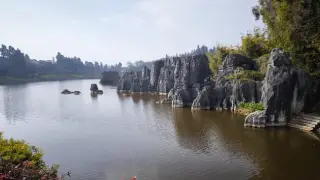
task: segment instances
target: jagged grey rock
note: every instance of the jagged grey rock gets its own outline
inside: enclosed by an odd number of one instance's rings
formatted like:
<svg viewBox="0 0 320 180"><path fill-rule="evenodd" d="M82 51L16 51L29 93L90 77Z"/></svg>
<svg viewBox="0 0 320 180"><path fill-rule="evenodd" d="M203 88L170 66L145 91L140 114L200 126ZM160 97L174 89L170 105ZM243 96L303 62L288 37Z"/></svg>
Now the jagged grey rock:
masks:
<svg viewBox="0 0 320 180"><path fill-rule="evenodd" d="M250 113L245 119L245 126L258 127L264 127L266 126L267 118L265 114L265 111L255 111L257 112Z"/></svg>
<svg viewBox="0 0 320 180"><path fill-rule="evenodd" d="M91 84L90 89L90 91L98 91L99 90L97 84Z"/></svg>
<svg viewBox="0 0 320 180"><path fill-rule="evenodd" d="M201 91L194 101L193 101L192 105L192 109L211 109L211 101L212 101L211 99L213 87L209 85L207 86L205 86Z"/></svg>
<svg viewBox="0 0 320 180"><path fill-rule="evenodd" d="M259 102L261 96L260 90L256 90L261 86L259 82L255 81L247 81L237 80L233 81L227 78L228 76L233 75L243 69L248 70L256 70L257 68L255 61L249 59L244 56L237 54L231 54L227 55L223 62L217 75L216 81L209 80L208 82L213 85L208 86L203 90L199 94L193 103L192 109L228 109L235 110L240 102ZM209 91L208 87L212 88Z"/></svg>
<svg viewBox="0 0 320 180"><path fill-rule="evenodd" d="M232 109L235 110L241 102L254 102L252 103L260 102L261 98L261 89L260 91L261 86L259 81L245 81L237 80L239 81L235 81L232 85L233 89L231 98L232 104Z"/></svg>
<svg viewBox="0 0 320 180"><path fill-rule="evenodd" d="M158 80L158 92L167 94L174 86L174 77L175 63L177 58L168 58L164 61L164 65L160 70L160 72Z"/></svg>
<svg viewBox="0 0 320 180"><path fill-rule="evenodd" d="M172 103L173 107L183 107L192 105L193 101L197 97L205 82L206 78L212 74L208 64L208 60L206 55L198 55L196 56L190 56L177 59L174 72L174 87L176 90L174 93Z"/></svg>
<svg viewBox="0 0 320 180"><path fill-rule="evenodd" d="M125 72L124 74L119 81L117 88L117 90L122 91L130 91L132 87L132 83L135 75L134 72Z"/></svg>
<svg viewBox="0 0 320 180"><path fill-rule="evenodd" d="M269 58L266 76L263 81L262 92L262 101L264 105L265 111L263 111L263 115L265 118L265 126L282 126L286 125L288 121L290 121L292 113L299 113L304 107L306 99L310 85L310 78L308 74L304 71L300 69L293 66L289 57L282 49L273 49ZM257 113L250 115L250 121L245 122L248 127L252 123L257 122L262 115Z"/></svg>
<svg viewBox="0 0 320 180"><path fill-rule="evenodd" d="M164 60L158 60L154 62L151 69L150 80L150 90L153 91L157 91L158 87L158 82L160 74L161 69L164 65Z"/></svg>
<svg viewBox="0 0 320 180"><path fill-rule="evenodd" d="M150 75L151 71L152 70L148 69L145 65L142 70L141 77L143 79L150 79Z"/></svg>
<svg viewBox="0 0 320 180"><path fill-rule="evenodd" d="M227 69L232 68L230 69L234 69L238 67L241 67L248 70L255 70L257 69L257 65L256 65L255 61L251 60L244 56L239 54L230 54L226 56L222 64L222 69L226 70Z"/></svg>
<svg viewBox="0 0 320 180"><path fill-rule="evenodd" d="M150 74L150 70L146 67L142 67L144 68L140 71L136 72L126 72L120 80L118 84L117 90L122 91L135 93L139 93L148 92L149 90Z"/></svg>

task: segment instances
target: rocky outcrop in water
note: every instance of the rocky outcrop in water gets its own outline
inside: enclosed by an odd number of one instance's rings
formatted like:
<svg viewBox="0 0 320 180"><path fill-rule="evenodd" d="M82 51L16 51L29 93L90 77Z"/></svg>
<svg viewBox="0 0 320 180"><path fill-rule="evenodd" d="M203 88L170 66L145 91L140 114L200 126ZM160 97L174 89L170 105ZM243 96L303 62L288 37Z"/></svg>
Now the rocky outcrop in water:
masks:
<svg viewBox="0 0 320 180"><path fill-rule="evenodd" d="M71 94L78 95L82 92L78 91L71 91L67 89L65 89L60 93L63 94Z"/></svg>
<svg viewBox="0 0 320 180"><path fill-rule="evenodd" d="M224 60L217 75L216 81L210 80L212 79L207 80L207 84L201 91L194 101L192 105L192 109L228 109L235 110L240 102L260 102L260 93L259 88L261 83L259 81L249 80L233 80L228 77L236 74L241 71L246 70L251 70L255 71L257 68L255 61L249 59L244 56L237 54L229 54Z"/></svg>
<svg viewBox="0 0 320 180"><path fill-rule="evenodd" d="M249 78L242 78L238 76L242 73L251 73L257 75L258 67L256 62L244 56L237 54L231 54L226 56L217 74L216 79L213 78L206 55L201 55L161 59L154 62L151 70L145 67L139 72L126 72L120 80L118 84L118 90L132 93L153 92L167 94L167 98L163 99L158 103L171 103L173 107L184 107L191 106L192 109L227 109L233 111L237 109L240 103L245 102L262 103L264 106L264 110L255 112L248 115L245 120L245 126L252 126L262 127L271 126L283 126L291 119L291 115L309 110L318 105L320 110L320 80L311 80L307 72L294 66L289 57L282 49L274 49L271 53L268 62L266 75L263 80L259 77L253 76Z"/></svg>
<svg viewBox="0 0 320 180"><path fill-rule="evenodd" d="M152 66L151 71L145 67L142 71L142 75L141 76L135 72L129 72L125 73L123 77L119 81L117 90L121 91L131 92L154 92L162 94L168 94L171 89L175 89L174 93L172 93L171 98L175 101L174 105L180 106L191 105L193 101L196 97L201 88L205 78L212 73L211 72L206 55L196 55L198 56L178 57L168 58L155 61ZM181 103L177 100L181 97Z"/></svg>
<svg viewBox="0 0 320 180"><path fill-rule="evenodd" d="M98 88L97 84L91 84L90 88L91 94L103 94L103 91L98 89Z"/></svg>
<svg viewBox="0 0 320 180"><path fill-rule="evenodd" d="M257 68L255 62L243 56L237 54L233 54L227 56L223 62L220 72L218 73L216 81L213 80L207 57L206 55L201 55L181 57L168 58L160 60L154 62L151 71L145 68L140 72L127 72L120 80L118 86L118 90L132 93L137 92L155 92L169 95L161 102L165 103L172 102L173 107L181 107L192 106L193 109L212 109L214 108L233 109L241 102L259 102L261 94L258 90L261 85L261 83L254 81L232 81L227 77L236 73L241 69L250 70L256 70Z"/></svg>
<svg viewBox="0 0 320 180"><path fill-rule="evenodd" d="M157 91L161 93L166 94L174 87L174 72L177 59L180 59L178 58L170 58L163 60L163 62L164 66L160 69L160 73L158 79L158 84Z"/></svg>
<svg viewBox="0 0 320 180"><path fill-rule="evenodd" d="M124 73L118 84L117 89L118 91L123 92L140 93L149 92L150 73L150 71L147 67L143 67L142 71L136 72L128 72Z"/></svg>
<svg viewBox="0 0 320 180"><path fill-rule="evenodd" d="M102 73L101 76L100 83L104 85L117 85L120 79L119 73L116 71L106 71Z"/></svg>
<svg viewBox="0 0 320 180"><path fill-rule="evenodd" d="M175 90L172 97L172 103L173 107L180 107L191 106L193 102L196 98L203 87L206 80L212 73L208 65L208 58L204 55L197 55L199 56L194 56L177 59L175 68L174 73L174 88Z"/></svg>
<svg viewBox="0 0 320 180"><path fill-rule="evenodd" d="M255 112L247 116L245 123L246 126L257 126L261 127L270 126L282 126L286 125L288 121L290 121L292 114L298 113L304 108L308 95L311 83L308 73L292 65L291 61L288 55L281 49L273 49L270 57L268 61L267 74L263 81L262 92L262 100L265 110L261 111Z"/></svg>
<svg viewBox="0 0 320 180"><path fill-rule="evenodd" d="M158 81L159 79L161 69L164 65L164 60L158 60L154 62L151 69L150 82L150 91L155 92L157 92L159 85Z"/></svg>
<svg viewBox="0 0 320 180"><path fill-rule="evenodd" d="M136 78L138 77L135 77L135 73L133 72L125 72L121 78L118 83L117 90L121 91L122 92L128 92L132 89L131 88L133 81L134 78Z"/></svg>
<svg viewBox="0 0 320 180"><path fill-rule="evenodd" d="M67 89L65 89L60 93L63 94L71 94L73 92Z"/></svg>
<svg viewBox="0 0 320 180"><path fill-rule="evenodd" d="M98 91L99 90L97 84L91 84L90 89L90 91Z"/></svg>

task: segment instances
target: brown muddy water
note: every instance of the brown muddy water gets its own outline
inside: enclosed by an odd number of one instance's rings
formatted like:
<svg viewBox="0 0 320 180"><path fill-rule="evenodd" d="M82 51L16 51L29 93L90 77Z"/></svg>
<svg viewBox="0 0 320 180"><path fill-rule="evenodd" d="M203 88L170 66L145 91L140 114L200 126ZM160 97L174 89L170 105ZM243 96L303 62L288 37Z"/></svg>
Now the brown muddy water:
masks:
<svg viewBox="0 0 320 180"><path fill-rule="evenodd" d="M91 97L89 90L91 82L96 84L99 80L75 80L77 81L45 82L11 86L0 86L0 131L4 131L4 136L25 140L31 144L41 147L45 153L45 159L48 164L59 164L63 172L71 171L71 179L79 180L83 179L120 180L136 176L138 180L234 180L250 179L273 180L281 179L300 180L320 180L320 142L309 135L294 129L252 129L243 127L244 117L233 115L227 112L201 111L192 111L188 109L173 109L168 105L156 104L160 97L148 95L140 96L123 96L116 93L115 87L99 86L106 93L96 97ZM60 92L65 88L82 91L81 95L61 95Z"/></svg>

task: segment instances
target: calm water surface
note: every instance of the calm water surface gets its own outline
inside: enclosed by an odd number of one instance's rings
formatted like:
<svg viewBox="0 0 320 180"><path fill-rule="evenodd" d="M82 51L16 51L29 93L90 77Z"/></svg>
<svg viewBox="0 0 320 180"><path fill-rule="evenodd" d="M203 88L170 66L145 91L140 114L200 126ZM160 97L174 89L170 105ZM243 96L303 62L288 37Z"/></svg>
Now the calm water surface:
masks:
<svg viewBox="0 0 320 180"><path fill-rule="evenodd" d="M320 179L320 143L309 135L293 129L277 129L272 130L256 129L248 129L243 127L244 117L232 115L225 112L199 111L193 112L189 109L173 109L169 106L155 104L160 97L152 96L119 96L113 87L101 87L105 93L97 97L91 97L89 90L91 82L96 84L99 80L76 80L78 81L47 82L10 86L0 86L0 129L6 137L12 137L18 139L23 139L32 144L41 147L45 152L45 159L48 164L60 164L62 172L70 171L73 179L78 180L85 179L118 180L127 179L135 175L140 180L225 180L260 179L266 180L287 179L300 179L307 180ZM73 95L61 95L60 92L66 88L73 90L79 90L83 93L79 96Z"/></svg>

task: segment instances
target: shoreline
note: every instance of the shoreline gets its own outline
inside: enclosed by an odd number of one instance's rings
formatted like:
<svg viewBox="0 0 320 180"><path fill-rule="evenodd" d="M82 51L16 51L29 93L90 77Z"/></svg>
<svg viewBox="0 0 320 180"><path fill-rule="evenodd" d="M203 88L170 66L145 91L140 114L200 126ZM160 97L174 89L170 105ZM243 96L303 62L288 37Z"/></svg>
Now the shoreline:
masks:
<svg viewBox="0 0 320 180"><path fill-rule="evenodd" d="M192 110L190 111L229 111L233 114L245 116L249 115L251 113L250 109L240 107L235 110L218 108L204 107L206 108L191 108L192 104L187 104L179 106L176 105L171 107L174 108L188 108ZM124 96L139 95L155 95L161 97L169 95L167 94L169 93L155 92L132 92L129 90L117 90L117 93ZM172 104L172 100L166 101L162 101L168 99L166 98L156 102L156 104Z"/></svg>
<svg viewBox="0 0 320 180"><path fill-rule="evenodd" d="M93 79L98 79L100 78L88 77L66 77L56 78L58 77L52 78L43 78L31 79L25 78L27 79L22 78L4 77L0 77L0 85L15 85L31 83L40 82L44 82L59 81L76 80Z"/></svg>

